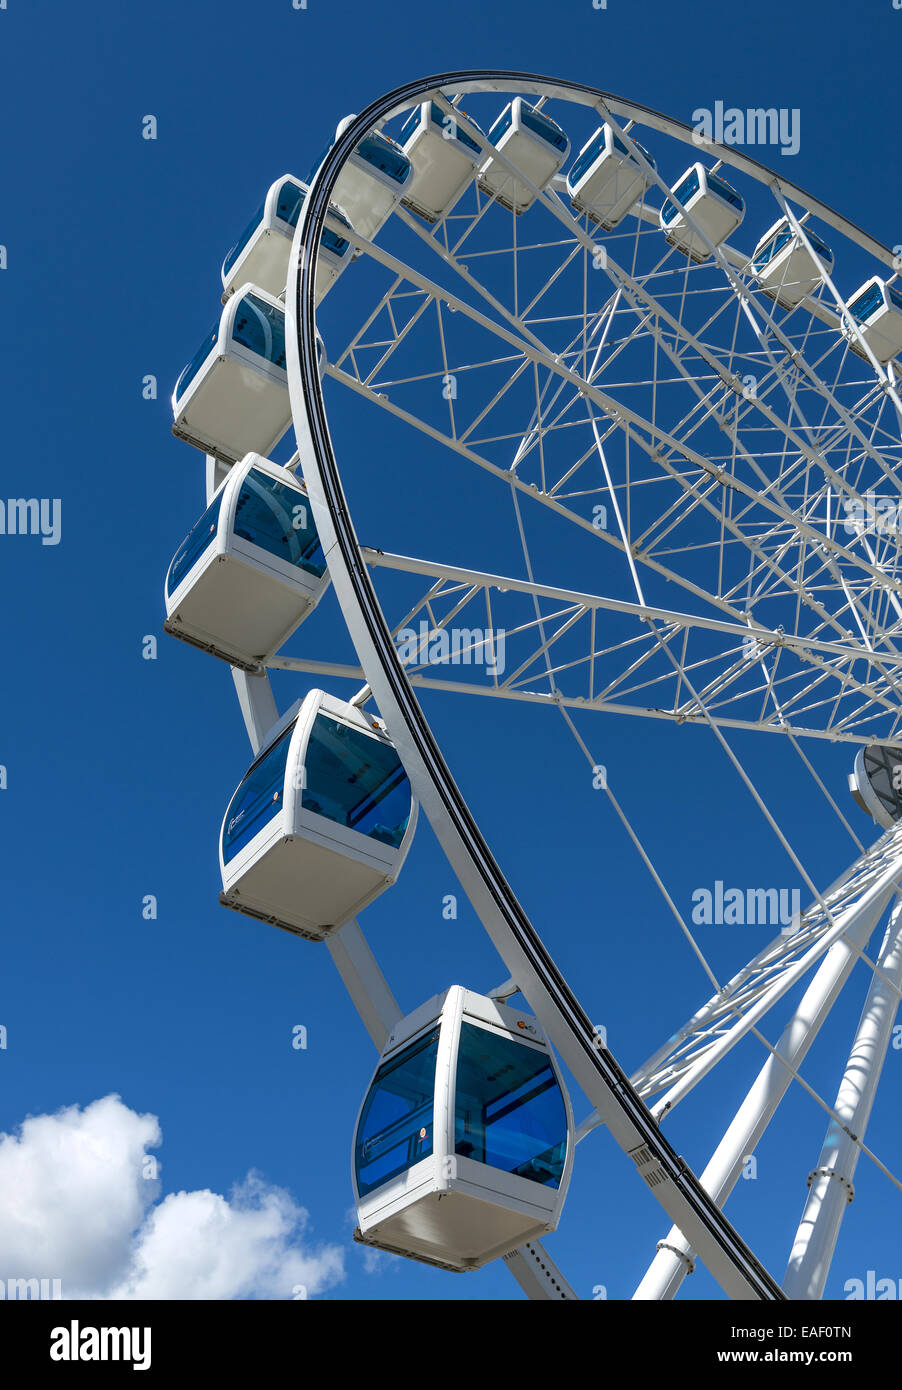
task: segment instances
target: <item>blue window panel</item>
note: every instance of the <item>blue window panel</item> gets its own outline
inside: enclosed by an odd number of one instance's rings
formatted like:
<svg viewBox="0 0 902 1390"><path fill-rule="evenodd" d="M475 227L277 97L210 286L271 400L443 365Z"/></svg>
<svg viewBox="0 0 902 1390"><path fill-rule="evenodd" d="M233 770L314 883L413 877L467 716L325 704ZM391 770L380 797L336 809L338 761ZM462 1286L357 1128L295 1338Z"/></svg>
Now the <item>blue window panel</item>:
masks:
<svg viewBox="0 0 902 1390"><path fill-rule="evenodd" d="M521 106L521 120L523 125L555 148L561 151L567 150L569 143L567 137L560 127L551 119L524 102Z"/></svg>
<svg viewBox="0 0 902 1390"><path fill-rule="evenodd" d="M223 266L223 276L228 279L229 274L248 244L254 234L263 222L265 210L265 204L261 204L239 239L226 256Z"/></svg>
<svg viewBox="0 0 902 1390"><path fill-rule="evenodd" d="M191 530L171 562L167 576L166 585L167 596L171 597L203 553L215 541L223 493L221 489L214 500Z"/></svg>
<svg viewBox="0 0 902 1390"><path fill-rule="evenodd" d="M511 128L513 119L513 114L512 105L508 105L502 112L490 128L488 136L489 143L497 147L502 137L507 130Z"/></svg>
<svg viewBox="0 0 902 1390"><path fill-rule="evenodd" d="M222 832L222 854L224 862L228 862L283 809L285 770L291 736L294 728L293 723L269 750L254 763L239 786L229 805Z"/></svg>
<svg viewBox="0 0 902 1390"><path fill-rule="evenodd" d="M234 527L235 534L270 553L286 563L300 568L318 578L324 574L326 567L325 559L313 521L311 508L306 495L296 488L277 480L257 469L252 469L244 480L237 500Z"/></svg>
<svg viewBox="0 0 902 1390"><path fill-rule="evenodd" d="M302 808L398 849L408 825L411 808L411 793L407 778L394 747L354 727L320 712L315 719L306 754L306 785L302 795Z"/></svg>
<svg viewBox="0 0 902 1390"><path fill-rule="evenodd" d="M880 284L874 284L867 291L849 304L849 311L859 322L866 322L876 310L883 306L883 296Z"/></svg>
<svg viewBox="0 0 902 1390"><path fill-rule="evenodd" d="M217 323L209 332L203 343L189 363L182 370L177 381L174 394L176 402L180 401L203 364L217 343L219 335L219 324Z"/></svg>
<svg viewBox="0 0 902 1390"><path fill-rule="evenodd" d="M436 1026L432 1031L414 1042L378 1069L362 1110L355 1147L355 1174L359 1194L363 1196L402 1173L433 1152L434 1133L433 1120L436 1060L440 1028Z"/></svg>
<svg viewBox="0 0 902 1390"><path fill-rule="evenodd" d="M400 142L405 143L412 136L421 123L422 116L421 107L416 106L402 126L400 133Z"/></svg>
<svg viewBox="0 0 902 1390"><path fill-rule="evenodd" d="M805 233L812 247L822 259L832 266L833 262L833 254L832 250L819 236L814 230L806 226Z"/></svg>
<svg viewBox="0 0 902 1390"><path fill-rule="evenodd" d="M421 108L417 107L404 124L400 133L401 142L406 142L422 122L422 115ZM475 154L481 154L480 146L454 122L455 135L448 137L472 150ZM430 118L443 132L446 128L446 122L451 122L455 118L448 116L434 100L430 105ZM467 120L473 125L477 124L468 116Z"/></svg>
<svg viewBox="0 0 902 1390"><path fill-rule="evenodd" d="M357 154L367 162L387 175L399 185L403 185L409 177L412 167L408 159L392 140L375 132L370 132L361 141L357 147Z"/></svg>
<svg viewBox="0 0 902 1390"><path fill-rule="evenodd" d="M351 243L346 239L333 232L329 228L324 227L321 236L321 243L324 248L330 251L338 258L343 258L351 252ZM346 226L350 226L346 218L341 215L338 211L330 206L330 213Z"/></svg>
<svg viewBox="0 0 902 1390"><path fill-rule="evenodd" d="M744 211L745 205L740 195L725 181L711 172L706 175L708 187L715 192L722 198L741 211Z"/></svg>
<svg viewBox="0 0 902 1390"><path fill-rule="evenodd" d="M464 1022L461 1028L456 1080L455 1117L455 1153L555 1189L560 1186L566 1158L567 1122L563 1097L547 1053Z"/></svg>
<svg viewBox="0 0 902 1390"><path fill-rule="evenodd" d="M753 262L753 267L756 271L761 269L769 263L787 244L792 238L792 233L788 228L784 228L773 237L756 257Z"/></svg>
<svg viewBox="0 0 902 1390"><path fill-rule="evenodd" d="M568 180L573 188L585 175L591 166L606 149L604 127L598 131L584 151L576 160L569 170ZM638 168L640 167L625 144L612 129L612 148L627 158ZM633 143L653 168L657 167L654 160L640 142L634 139Z"/></svg>
<svg viewBox="0 0 902 1390"><path fill-rule="evenodd" d="M699 190L700 185L698 171L694 167L674 190L674 194L684 206ZM673 201L669 200L664 204L662 219L668 226L682 210Z"/></svg>
<svg viewBox="0 0 902 1390"><path fill-rule="evenodd" d="M296 227L305 196L303 190L296 185L292 180L285 179L277 192L275 216L291 227Z"/></svg>
<svg viewBox="0 0 902 1390"><path fill-rule="evenodd" d="M481 154L480 146L466 133L460 127L455 121L455 134L453 138L477 154ZM431 119L444 130L446 121L450 119L435 102L431 102ZM475 125L471 118L467 117L471 124Z"/></svg>
<svg viewBox="0 0 902 1390"><path fill-rule="evenodd" d="M284 370L286 366L284 311L276 308L254 295L245 295L237 309L232 332L232 339L254 353Z"/></svg>
<svg viewBox="0 0 902 1390"><path fill-rule="evenodd" d="M591 166L605 150L605 132L603 128L598 131L584 151L575 161L569 172L569 182L573 188L585 175Z"/></svg>
<svg viewBox="0 0 902 1390"><path fill-rule="evenodd" d="M304 192L293 182L286 180L279 191L276 209L276 217L292 228L296 228L305 197ZM323 245L337 256L342 258L350 249L350 243L325 227L321 239ZM350 227L349 221L335 208L330 205L330 213L346 226Z"/></svg>

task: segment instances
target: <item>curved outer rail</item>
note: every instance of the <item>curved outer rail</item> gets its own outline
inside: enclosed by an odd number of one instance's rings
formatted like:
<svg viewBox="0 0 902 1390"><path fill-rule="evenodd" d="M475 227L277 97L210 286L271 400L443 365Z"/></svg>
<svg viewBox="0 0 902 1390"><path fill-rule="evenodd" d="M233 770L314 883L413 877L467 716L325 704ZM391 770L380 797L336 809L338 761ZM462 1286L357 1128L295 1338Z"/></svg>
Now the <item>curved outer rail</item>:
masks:
<svg viewBox="0 0 902 1390"><path fill-rule="evenodd" d="M314 295L315 262L329 200L344 162L366 131L436 88L553 93L604 110L604 92L518 72L468 71L447 73L406 84L373 103L349 125L324 160L305 200L294 239L286 297L286 331L290 396L300 460L333 585L364 673L414 788L450 864L493 943L553 1043L619 1146L632 1158L649 1188L730 1298L780 1300L784 1294L667 1141L609 1050L601 1047L593 1026L555 965L484 840L448 768L404 672L359 548L332 446L317 365Z"/></svg>

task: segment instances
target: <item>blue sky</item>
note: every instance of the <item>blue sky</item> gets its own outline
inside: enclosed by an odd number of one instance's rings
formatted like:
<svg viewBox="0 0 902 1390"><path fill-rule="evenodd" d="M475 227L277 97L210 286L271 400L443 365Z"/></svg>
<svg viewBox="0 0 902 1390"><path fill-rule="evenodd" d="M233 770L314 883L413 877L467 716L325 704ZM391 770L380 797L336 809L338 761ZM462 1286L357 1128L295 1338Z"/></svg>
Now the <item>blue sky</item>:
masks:
<svg viewBox="0 0 902 1390"><path fill-rule="evenodd" d="M340 119L404 80L461 66L522 68L597 85L685 120L712 103L799 108L802 146L791 160L766 151L791 178L891 246L901 238L902 205L892 161L898 113L890 71L902 41L902 14L887 0L860 5L764 0L753 11L700 0L689 8L645 0L484 5L462 0L450 8L313 1L297 12L288 0L61 6L12 0L0 12L0 108L3 122L0 298L10 346L3 363L4 495L62 499L62 542L0 537L5 668L0 754L9 782L0 795L5 840L0 1015L9 1043L0 1054L0 1130L118 1092L127 1108L160 1119L160 1196L207 1189L226 1195L252 1171L309 1211L304 1248L342 1247L344 1276L323 1273L323 1297L498 1298L518 1293L500 1264L463 1279L392 1259L371 1268L351 1241L349 1155L353 1122L376 1057L325 952L220 909L216 840L223 809L248 762L247 743L227 669L162 635L162 583L170 556L202 507L203 458L170 435L170 387L217 312L220 260L276 175L305 173ZM629 1071L708 995L702 973L672 932L659 898L609 809L594 797L577 749L541 710L495 713L438 695L425 707L479 821L558 962ZM613 718L592 726L593 745L681 904L699 883L793 883L781 852L706 733ZM455 924L442 920L441 900L456 884L424 820L400 882L365 915L367 935L405 1011L454 982L486 991L506 975L465 902ZM548 1245L580 1296L629 1297L668 1225L609 1139L599 1132L580 1147L563 1223ZM759 1147L759 1181L740 1183L727 1211L780 1279L824 1128L824 1116L804 1098ZM781 743L736 738L818 881L827 885L850 858L850 843ZM453 560L465 552L468 514L460 492L406 498L417 481L391 445L356 434L370 452L357 487L375 509L387 500L398 532L428 504L433 524L419 552ZM891 1213L900 1196L860 1163L858 1200L845 1225L828 1293L841 1297L845 1278L900 1274ZM764 1057L759 1043L745 1043L710 1087L673 1117L670 1138L698 1171ZM866 982L856 974L833 1031L813 1049L805 1074L830 1100ZM891 1051L870 1141L892 1166L901 1128L887 1100L902 1054ZM737 966L764 941L714 927L703 941L718 969ZM850 752L825 745L813 750L819 773L842 798ZM327 599L312 631L342 648L337 607ZM274 687L282 710L307 688L303 677L281 678ZM701 1270L684 1296L707 1297L717 1289ZM159 399L141 399L145 374L158 377ZM158 118L157 141L140 138L146 113ZM159 637L158 659L141 659L145 635ZM291 1048L293 1025L307 1027L308 1049ZM158 898L157 920L141 917L146 894Z"/></svg>

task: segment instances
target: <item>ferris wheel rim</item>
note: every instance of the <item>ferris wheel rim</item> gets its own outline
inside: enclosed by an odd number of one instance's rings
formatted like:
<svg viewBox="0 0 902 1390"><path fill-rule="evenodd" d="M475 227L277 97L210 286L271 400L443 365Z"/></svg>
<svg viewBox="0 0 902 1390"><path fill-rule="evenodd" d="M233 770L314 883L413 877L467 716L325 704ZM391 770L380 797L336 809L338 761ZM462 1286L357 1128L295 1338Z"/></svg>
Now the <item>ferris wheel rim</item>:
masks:
<svg viewBox="0 0 902 1390"><path fill-rule="evenodd" d="M381 100L371 104L356 120L362 120L379 108L372 120L385 121L409 109L415 102L405 98L424 98L430 91L451 88L462 95L493 90L503 93L516 89L535 95L572 101L597 109L603 118L606 112L642 122L663 134L683 140L701 153L711 153L764 184L794 198L809 212L816 213L830 225L892 268L895 252L830 204L780 174L752 156L711 139L695 140L695 127L643 103L632 101L606 89L517 70L461 70L444 74L437 74L397 89L392 95L401 98L392 108L385 108Z"/></svg>
<svg viewBox="0 0 902 1390"><path fill-rule="evenodd" d="M386 99L372 105L356 119L354 128L359 138L361 131L378 128L389 118L416 105L420 97L427 95L447 100L452 92L459 96L466 91L505 91L515 87L524 88L550 96L583 103L602 113L606 111L605 101L609 102L611 111L616 110L625 114L636 115L642 119L653 119L659 128L679 137L682 141L696 145L696 155L700 154L689 127L684 123L662 115L649 108L627 103L622 99L597 89L580 84L564 84L555 79L529 74L499 70L490 73L469 71L430 76L417 82L398 89ZM872 712L882 718L884 725L895 718L898 707L898 694L895 690L895 680L891 669L899 655L888 631L884 632L877 628L875 640L889 645L888 655L883 647L868 643L858 644L854 626L851 622L853 600L849 600L850 618L840 623L840 615L832 613L816 602L810 602L807 594L804 601L812 613L812 621L820 620L819 632L823 633L825 629L832 629L842 640L854 639L853 644L843 655L837 654L836 662L845 662L844 666L836 665L836 670L822 671L821 682L825 679L839 681L840 693L851 696L865 695L872 705ZM732 470L727 482L740 502L744 499L756 499L754 505L763 507L772 528L771 540L781 524L790 524L798 534L799 541L810 547L826 547L825 552L829 551L828 564L851 564L865 575L881 598L899 608L895 592L896 580L894 574L888 572L884 563L878 563L866 538L862 539L857 533L853 548L852 541L843 546L839 538L840 527L836 524L831 535L829 527L826 536L813 529L803 513L790 502L783 502L775 491L779 505L775 505L771 499L769 485L762 493L757 490L761 485L752 480L752 489L738 477L736 471ZM662 467L662 477L666 473L671 483L684 490L682 500L686 505L701 506L703 515L715 516L710 495L712 482L718 486L724 486L725 468L715 463L707 465L702 456L693 450L691 441L671 439L668 432L655 423L653 415L649 440L640 440L641 447L646 448L651 458ZM737 586L728 587L724 595L709 586L699 587L693 584L690 575L672 564L660 563L662 557L667 562L667 552L662 552L657 559L654 552L657 547L653 541L651 548L644 546L642 551L636 551L637 561L643 566L649 567L649 572L658 578L662 577L679 585L692 601L700 601L706 605L706 611L721 615L725 613L736 621L748 623L750 633L755 627L769 645L769 654L778 661L783 654L792 644L785 639L782 626L777 626L768 639L763 630L772 625L765 622L762 628L758 626L760 620L749 612L745 612ZM880 733L860 729L861 720L857 719L849 729L849 721L854 715L841 718L834 712L829 713L828 727L822 732L818 729L817 717L813 724L803 719L796 719L783 713L774 699L775 708L765 721L761 715L757 718L732 720L727 717L731 712L727 707L722 720L715 711L715 723L725 728L748 729L788 732L794 735L834 738L854 743L871 742L882 739L890 743L898 742L896 728L882 729ZM767 375L768 391L754 397L754 408L761 412L766 425L785 438L790 448L798 451L798 467L810 470L812 465L817 466L821 454L804 441L805 425L796 425L780 417L779 408L775 412L764 396L776 389L786 389L782 365L778 373L775 367L773 382ZM374 387L361 376L356 365L339 370L343 361L351 354L352 361L358 335L337 359L337 366L327 368L328 375L379 404L399 418L429 434L429 426L425 421L395 405L384 393L381 386ZM822 382L815 369L806 367L815 388L820 390L837 415L836 429L844 432L868 455L869 459L876 461L883 477L888 477L887 465L882 461L878 446L866 440L852 412L832 395L837 386L830 387L828 376ZM756 178L782 198L781 189L791 193L810 210L819 210L827 207L788 181L780 179L763 165L743 155L738 155L710 142L707 147L722 155L725 160L754 172ZM609 410L611 418L619 428L625 429L628 437L630 429L647 428L647 421L643 421L641 413L631 412L629 406L623 406L616 396L611 397L609 391L605 392L592 378L590 372L588 388L579 392L591 397L590 410L590 421L595 417L595 412ZM443 288L405 268L405 262L401 261L368 242L363 242L363 248L393 274L405 276L421 287L424 293L433 295L437 309L445 299L451 308L463 308L466 313L470 312L462 303ZM511 317L503 305L499 305L478 282L472 282L474 286L496 310L500 307L508 322L508 326L499 323L490 325L483 315L470 313L470 317L477 323L481 322L495 332L500 340L519 344L525 356L534 351L527 338L535 345L537 341L519 318ZM699 706L689 710L683 708L678 712L662 712L658 707L667 701L653 700L644 707L622 695L607 708L630 715L642 715L649 717L676 718L678 723L689 721L699 723L708 718ZM514 489L521 489L520 495L529 495L530 488L544 506L565 516L568 521L576 523L590 530L592 523L579 516L571 507L561 507L555 492L560 483L548 493L523 482L512 469L510 474L505 474ZM535 365L541 363L543 368L554 372L562 378L568 378L571 386L586 387L586 382L578 379L586 375L563 361L567 354L550 360L554 349L546 348L544 343L538 342L540 351L534 354ZM759 552L731 518L727 524L727 544L739 542L755 557L759 575L765 566L779 579L786 579L786 572L782 573L767 552ZM861 504L862 500L858 496L853 483L850 487L845 476L835 477L833 472L824 463L823 470L829 495L831 479L836 493L836 509L839 514L840 502L842 497L846 506ZM891 253L848 221L829 210L832 223L841 228L844 235L854 237L871 251L888 260ZM728 363L723 369L711 354L715 351L706 344L700 344L685 331L684 325L677 319L671 321L671 327L675 326L685 342L698 351L701 359L720 373L725 386L728 378L723 372L731 370ZM894 364L886 369L891 381L887 383L878 376L873 388L872 402L892 398L902 416L902 403L892 385L892 373L902 370ZM775 324L765 311L764 316L765 332L771 332L776 352L785 351L794 362L799 352L784 336L782 328ZM723 688L726 693L726 707L732 700L744 698L743 690L733 693L737 682L741 686L749 669L757 670L757 667L750 668L739 662L729 673ZM444 433L432 431L432 436L441 443L446 444L482 466L500 475L501 471L480 455L460 446L456 439ZM622 551L628 563L633 568L630 549L625 543L620 525L620 535L617 534L617 527L595 533L617 551ZM839 321L833 311L824 307L827 301L805 301L805 308L818 317L832 317L834 327L849 317L847 308L841 307ZM736 252L730 252L733 258L732 267L723 260L718 248L714 248L714 253L728 281L733 281L733 293L741 292L743 303L748 302L748 291L745 285L736 290L735 262ZM540 692L519 690L513 695L508 681L501 686L486 692L506 697L531 699L541 703L545 696ZM751 459L737 434L733 436L734 454L738 443L742 462L747 464ZM450 255L440 252L455 271L466 271L468 267L458 264L456 251ZM591 694L588 698L576 696L568 702L577 708L584 704L592 708L595 703ZM866 676L863 683L855 674L855 670L849 663L863 659ZM286 658L277 663L289 669L304 669L304 662ZM684 463L684 469L671 467L675 450L681 450ZM444 688L458 689L464 694L478 693L464 685L455 686L451 681L444 681ZM642 302L660 312L660 301L642 291L646 296ZM802 649L804 641L794 649L800 661L815 665ZM659 335L667 329L667 319L662 317L660 329L653 331L656 343ZM776 682L775 689L781 686L785 689L788 681L793 679L792 674ZM398 214L412 227L413 219L399 207ZM315 235L315 243L308 248L308 253L318 253L318 230ZM880 692L874 692L871 684L872 672L881 688ZM589 677L591 681L593 655L590 647L588 662ZM401 340L402 334L386 351L386 359ZM550 208L553 201L557 212L557 199L549 200L543 193L542 198ZM661 187L666 189L655 169L651 172ZM691 617L685 630L687 634L695 621L695 617ZM663 459L659 457L658 448L662 448L669 456ZM775 360L765 341L764 345L773 365ZM680 361L679 370L688 379L687 370ZM885 398L874 388L881 385L885 388ZM587 234L580 229L579 238L585 242ZM885 695L882 691L882 686L894 687ZM700 466L708 476L694 473ZM820 707L826 710L828 701L820 700ZM714 407L709 405L708 416L713 417ZM824 282L835 295L832 285L828 279ZM578 664L586 666L587 660L583 656ZM421 230L419 234L429 242L430 238ZM640 594L640 609L645 607L644 600ZM813 708L819 718L820 711L816 703ZM872 364L879 373L880 369L872 357ZM610 411L611 400L618 407ZM811 687L812 691L819 682L816 678ZM427 684L430 682L417 680L416 684ZM804 588L804 580L799 580L800 588ZM884 667L884 655L890 666ZM390 300L390 294L384 297L383 302ZM515 334L510 332L511 325L516 329ZM828 494L827 505L829 514L830 499ZM315 173L310 183L317 182ZM609 479L608 484L609 492L613 486ZM837 298L837 303L842 306L844 302ZM784 485L781 479L775 487ZM834 574L834 583L840 583ZM896 696L893 700L888 699L891 694ZM724 652L722 656L732 659ZM690 221L692 214L686 214ZM803 634L799 633L795 635L801 638ZM485 142L480 131L479 137ZM558 212L559 216L563 217L563 212ZM596 443L599 447L596 430ZM794 695L791 704L797 699ZM724 287L729 291L728 283ZM635 289L635 282L630 282ZM803 698L807 691L802 691Z"/></svg>
<svg viewBox="0 0 902 1390"><path fill-rule="evenodd" d="M373 103L344 129L314 175L295 231L286 290L286 334L289 390L299 458L338 600L368 686L389 726L416 795L487 933L557 1049L624 1152L630 1155L649 1188L680 1227L689 1231L693 1244L729 1297L781 1300L786 1296L666 1140L609 1050L600 1046L595 1030L561 975L489 849L453 779L401 663L361 553L332 444L316 357L315 263L330 196L348 156L369 128L437 87L504 83L556 85L533 75L491 71L451 73L405 85Z"/></svg>

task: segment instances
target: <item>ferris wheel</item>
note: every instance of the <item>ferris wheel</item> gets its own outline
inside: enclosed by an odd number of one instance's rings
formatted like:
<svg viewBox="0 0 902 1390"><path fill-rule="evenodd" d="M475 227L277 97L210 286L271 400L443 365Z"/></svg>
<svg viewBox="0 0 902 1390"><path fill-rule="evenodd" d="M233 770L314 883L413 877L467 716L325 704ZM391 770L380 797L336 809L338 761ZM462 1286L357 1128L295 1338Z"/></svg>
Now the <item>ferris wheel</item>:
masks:
<svg viewBox="0 0 902 1390"><path fill-rule="evenodd" d="M604 1125L671 1224L634 1296L671 1299L700 1260L732 1299L821 1298L859 1164L899 1189L892 1158L865 1141L902 989L902 700L902 579L899 562L902 287L893 253L824 204L748 157L658 113L599 90L524 73L452 72L408 84L342 121L308 177L280 176L222 266L222 315L174 388L174 432L206 455L207 508L175 555L166 580L167 631L230 665L253 752L219 832L224 905L308 939L324 941L380 1056L357 1117L351 1166L360 1242L449 1270L470 1271L501 1257L531 1298L576 1297L539 1239L559 1224L579 1143ZM426 715L437 695L457 697L464 724L474 701L536 707L567 730L654 887L677 953L692 953L701 981L698 1007L685 1022L662 1016L660 1043L627 1075L554 963L552 933L530 922L456 783ZM670 894L649 845L648 801L611 785L596 751L605 714L705 729L804 886L806 901L733 976L722 979L707 957L692 914ZM419 816L425 816L509 976L487 993L448 981L404 1018L356 920L402 873ZM801 1092L821 1109L824 1133L781 1279L763 1266L722 1210L779 1107ZM795 758L850 842L847 865L826 887L810 874L783 815L735 747L753 736ZM698 1177L667 1141L664 1120L751 1037L763 1063ZM869 975L858 1025L837 1050L835 1088L823 1095L802 1074L808 1052L864 965ZM317 686L280 714L267 674L279 671L362 684L350 701ZM365 465L376 449L417 465L409 505L395 506ZM850 787L880 835L829 784L819 753L836 742L849 744ZM431 553L426 518L452 494L459 501L458 553ZM354 646L352 662L304 640L324 615ZM785 1029L773 1045L760 1028L783 1003ZM563 1068L589 1108L578 1125Z"/></svg>

